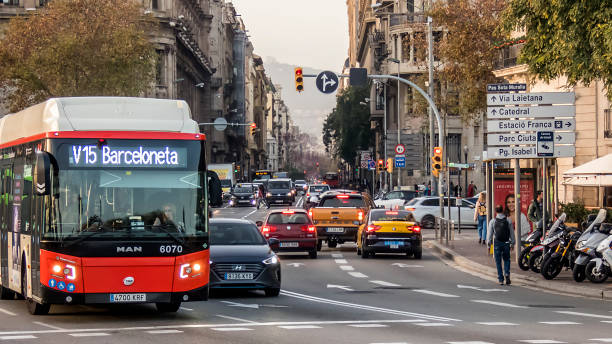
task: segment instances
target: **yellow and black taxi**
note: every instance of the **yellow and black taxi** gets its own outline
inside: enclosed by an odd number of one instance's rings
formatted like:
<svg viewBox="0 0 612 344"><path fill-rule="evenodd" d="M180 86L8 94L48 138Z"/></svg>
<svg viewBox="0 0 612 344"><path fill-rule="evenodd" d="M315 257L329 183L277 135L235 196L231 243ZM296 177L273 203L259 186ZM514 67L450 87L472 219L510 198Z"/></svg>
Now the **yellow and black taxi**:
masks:
<svg viewBox="0 0 612 344"><path fill-rule="evenodd" d="M362 258L367 258L377 253L404 253L417 259L421 259L422 255L422 239L421 228L409 211L400 210L372 209L368 214L363 225L360 226L357 237L357 254L362 256Z"/></svg>

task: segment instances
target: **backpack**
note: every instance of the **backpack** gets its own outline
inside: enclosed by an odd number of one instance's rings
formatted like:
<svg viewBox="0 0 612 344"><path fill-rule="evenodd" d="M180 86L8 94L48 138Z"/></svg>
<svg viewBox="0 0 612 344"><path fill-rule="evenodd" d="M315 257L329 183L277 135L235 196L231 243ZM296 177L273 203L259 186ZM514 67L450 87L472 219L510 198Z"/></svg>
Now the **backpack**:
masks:
<svg viewBox="0 0 612 344"><path fill-rule="evenodd" d="M496 217L494 226L495 232L494 231L495 236L495 240L497 241L504 242L508 242L510 239L510 227L506 218L501 219Z"/></svg>
<svg viewBox="0 0 612 344"><path fill-rule="evenodd" d="M487 212L486 207L486 203L484 202L478 202L477 207L478 211L478 215L481 216L486 216Z"/></svg>

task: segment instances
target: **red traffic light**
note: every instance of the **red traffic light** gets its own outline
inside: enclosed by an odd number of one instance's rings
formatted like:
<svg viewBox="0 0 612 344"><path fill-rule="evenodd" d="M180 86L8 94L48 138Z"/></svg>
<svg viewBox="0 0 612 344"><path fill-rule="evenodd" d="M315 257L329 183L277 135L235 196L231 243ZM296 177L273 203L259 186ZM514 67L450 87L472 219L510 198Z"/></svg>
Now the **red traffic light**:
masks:
<svg viewBox="0 0 612 344"><path fill-rule="evenodd" d="M298 75L302 75L303 71L302 73L302 68L296 68L295 70L295 74Z"/></svg>
<svg viewBox="0 0 612 344"><path fill-rule="evenodd" d="M250 124L251 129L252 128L256 128L257 126L255 122L254 122Z"/></svg>
<svg viewBox="0 0 612 344"><path fill-rule="evenodd" d="M440 147L434 147L434 154L437 155L441 155L442 153L442 148Z"/></svg>
<svg viewBox="0 0 612 344"><path fill-rule="evenodd" d="M378 159L378 164L381 165L385 164L384 163L384 162L381 158L379 161Z"/></svg>

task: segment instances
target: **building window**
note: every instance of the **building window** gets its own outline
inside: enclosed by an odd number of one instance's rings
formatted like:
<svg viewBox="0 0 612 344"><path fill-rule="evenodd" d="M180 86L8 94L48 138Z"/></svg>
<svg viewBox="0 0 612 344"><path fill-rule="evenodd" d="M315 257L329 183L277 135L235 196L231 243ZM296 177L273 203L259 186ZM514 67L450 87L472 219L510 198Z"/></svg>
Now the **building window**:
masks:
<svg viewBox="0 0 612 344"><path fill-rule="evenodd" d="M604 137L607 138L612 138L612 113L611 109L605 109L604 112Z"/></svg>
<svg viewBox="0 0 612 344"><path fill-rule="evenodd" d="M401 53L402 58L402 62L410 62L411 60L411 44L410 35L406 34L404 34L401 39L402 49L402 55Z"/></svg>
<svg viewBox="0 0 612 344"><path fill-rule="evenodd" d="M158 10L159 8L159 1L161 0L151 0L151 8L154 10Z"/></svg>
<svg viewBox="0 0 612 344"><path fill-rule="evenodd" d="M19 0L2 0L1 2L6 6L18 6L19 4Z"/></svg>
<svg viewBox="0 0 612 344"><path fill-rule="evenodd" d="M165 85L165 51L163 50L157 50L156 52L157 56L156 71L156 84L159 85Z"/></svg>
<svg viewBox="0 0 612 344"><path fill-rule="evenodd" d="M426 61L427 57L427 41L426 36L424 32L418 32L414 34L413 45L414 54L413 52L413 62L419 62Z"/></svg>

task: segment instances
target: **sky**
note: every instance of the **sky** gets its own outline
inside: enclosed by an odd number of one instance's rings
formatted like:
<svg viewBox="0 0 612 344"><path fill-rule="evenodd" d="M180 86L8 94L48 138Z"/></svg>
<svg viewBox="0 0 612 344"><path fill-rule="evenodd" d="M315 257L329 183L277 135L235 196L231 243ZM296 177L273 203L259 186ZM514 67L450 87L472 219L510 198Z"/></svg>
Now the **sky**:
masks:
<svg viewBox="0 0 612 344"><path fill-rule="evenodd" d="M348 24L346 0L233 0L232 2L245 23L256 53L264 58L269 56L273 57L280 62L326 70L340 71L348 53Z"/></svg>

